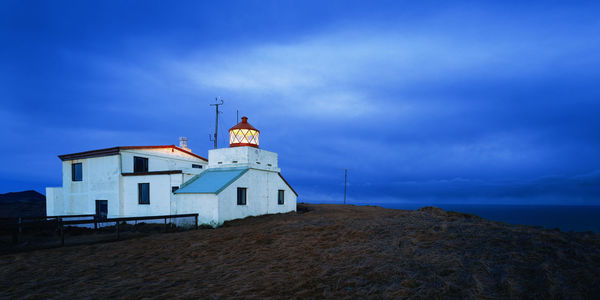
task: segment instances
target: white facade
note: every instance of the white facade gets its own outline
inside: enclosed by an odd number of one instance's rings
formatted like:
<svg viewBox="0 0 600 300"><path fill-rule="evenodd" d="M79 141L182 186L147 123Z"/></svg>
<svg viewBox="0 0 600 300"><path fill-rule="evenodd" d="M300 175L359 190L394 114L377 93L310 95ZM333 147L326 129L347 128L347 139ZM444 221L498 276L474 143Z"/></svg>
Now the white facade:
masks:
<svg viewBox="0 0 600 300"><path fill-rule="evenodd" d="M222 187L216 186L215 189L223 188L214 192L196 191L192 188L184 187L175 193L174 214L199 213L199 224L219 225L226 221L251 216L296 211L297 194L288 184L279 173L277 154L267 151L252 147L237 147L209 150L209 163L207 172L235 169L246 170L240 177L228 182ZM246 203L242 205L238 204L237 188L246 188ZM279 191L283 191L283 203L279 203ZM198 177L197 181L203 181L204 177Z"/></svg>
<svg viewBox="0 0 600 300"><path fill-rule="evenodd" d="M97 214L96 200L107 200L107 217L124 217L199 213L198 223L216 226L228 220L273 213L284 213L296 210L297 194L281 176L279 167L277 154L254 147L244 146L210 150L208 161L184 149L172 146L158 146L154 147L119 147L59 156L63 161L63 187L46 188L47 208L47 216L59 215ZM230 169L237 170L240 175L224 181L212 181L213 175ZM139 204L139 183L149 183L149 204ZM134 157L147 158L147 170L134 172ZM81 163L82 175L81 181L74 181L72 177L72 165ZM238 188L245 188L246 204L238 204ZM194 190L195 185L209 187L213 190ZM181 189L174 192L174 187Z"/></svg>
<svg viewBox="0 0 600 300"><path fill-rule="evenodd" d="M171 214L171 204L173 200L172 187L179 187L182 183L205 170L208 162L202 158L173 146L163 147L125 147L111 148L111 152L105 149L61 156L62 161L63 182L62 187L50 187L46 189L47 216L63 215L96 214L96 200L106 200L108 206L107 217L118 217L164 215ZM138 183L149 183L149 204L138 204ZM146 158L148 162L148 171L134 173L134 157ZM72 177L72 165L81 163L82 176L80 181L74 181Z"/></svg>

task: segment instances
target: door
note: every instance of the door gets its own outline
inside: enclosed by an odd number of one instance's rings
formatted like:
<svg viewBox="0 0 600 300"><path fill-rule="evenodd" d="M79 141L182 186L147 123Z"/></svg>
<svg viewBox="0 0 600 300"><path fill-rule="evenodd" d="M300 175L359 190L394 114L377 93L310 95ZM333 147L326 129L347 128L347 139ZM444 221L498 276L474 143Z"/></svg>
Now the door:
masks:
<svg viewBox="0 0 600 300"><path fill-rule="evenodd" d="M107 200L96 200L96 217L99 219L106 219L107 217L107 208L108 210Z"/></svg>

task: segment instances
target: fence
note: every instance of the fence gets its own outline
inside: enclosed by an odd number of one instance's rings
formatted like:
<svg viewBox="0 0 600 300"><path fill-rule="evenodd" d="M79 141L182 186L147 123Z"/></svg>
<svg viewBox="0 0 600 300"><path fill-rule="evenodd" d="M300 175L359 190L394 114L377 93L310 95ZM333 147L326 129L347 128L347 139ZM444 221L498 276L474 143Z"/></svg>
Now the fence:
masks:
<svg viewBox="0 0 600 300"><path fill-rule="evenodd" d="M164 232L168 232L169 228L178 228L172 221L184 218L193 218L193 225L194 229L198 229L198 214L159 215L155 216L126 217L118 218L99 218L93 214L85 214L81 215L65 215L59 216L37 217L0 218L0 232L5 235L8 234L12 235L12 244L17 245L24 232L33 232L38 234L44 232L52 234L57 232L60 237L60 246L65 246L65 233L67 229L73 229L82 225L88 225L90 230L93 224L93 233L97 233L104 228L111 227L104 225L114 223L114 232L116 241L121 238L122 228L127 226L131 222L135 222L134 227L137 226L139 221L155 221L148 223L157 224L164 223ZM72 220L79 217L80 219ZM107 231L113 231L113 227L112 229Z"/></svg>

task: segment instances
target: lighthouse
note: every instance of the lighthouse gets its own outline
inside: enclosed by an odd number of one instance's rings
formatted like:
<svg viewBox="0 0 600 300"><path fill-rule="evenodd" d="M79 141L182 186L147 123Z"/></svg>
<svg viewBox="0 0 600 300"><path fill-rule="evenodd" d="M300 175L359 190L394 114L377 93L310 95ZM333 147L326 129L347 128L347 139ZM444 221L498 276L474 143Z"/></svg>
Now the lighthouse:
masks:
<svg viewBox="0 0 600 300"><path fill-rule="evenodd" d="M248 122L248 118L244 116L241 122L229 129L229 147L209 150L208 155L208 166L206 170L186 182L175 192L176 198L173 213L181 214L188 213L199 213L199 222L216 226L228 220L266 214L291 212L296 210L297 194L291 186L284 178L278 165L278 153L264 150L259 147L259 139L260 131Z"/></svg>
<svg viewBox="0 0 600 300"><path fill-rule="evenodd" d="M248 118L244 116L241 122L233 127L229 130L230 138L230 147L250 146L251 147L259 148L259 137L260 131L247 122Z"/></svg>

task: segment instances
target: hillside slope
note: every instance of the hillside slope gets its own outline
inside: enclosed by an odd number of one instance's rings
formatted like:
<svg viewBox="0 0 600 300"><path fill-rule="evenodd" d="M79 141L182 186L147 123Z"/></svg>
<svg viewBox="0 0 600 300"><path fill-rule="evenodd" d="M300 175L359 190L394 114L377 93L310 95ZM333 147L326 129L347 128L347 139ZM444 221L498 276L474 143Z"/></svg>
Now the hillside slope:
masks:
<svg viewBox="0 0 600 300"><path fill-rule="evenodd" d="M9 217L32 216L46 216L46 198L44 195L32 190L27 191L6 193L4 194L0 194L0 217Z"/></svg>
<svg viewBox="0 0 600 300"><path fill-rule="evenodd" d="M305 298L310 297L328 298L453 297L496 298L500 297L567 298L592 298L600 294L600 236L596 234L569 233L488 221L471 215L448 212L435 208L425 208L418 211L391 210L378 207L331 205L307 205L308 212L265 216L233 221L220 228L165 234L111 243L69 247L0 256L0 298L84 298L141 297L160 298L175 297L198 298L247 297Z"/></svg>

